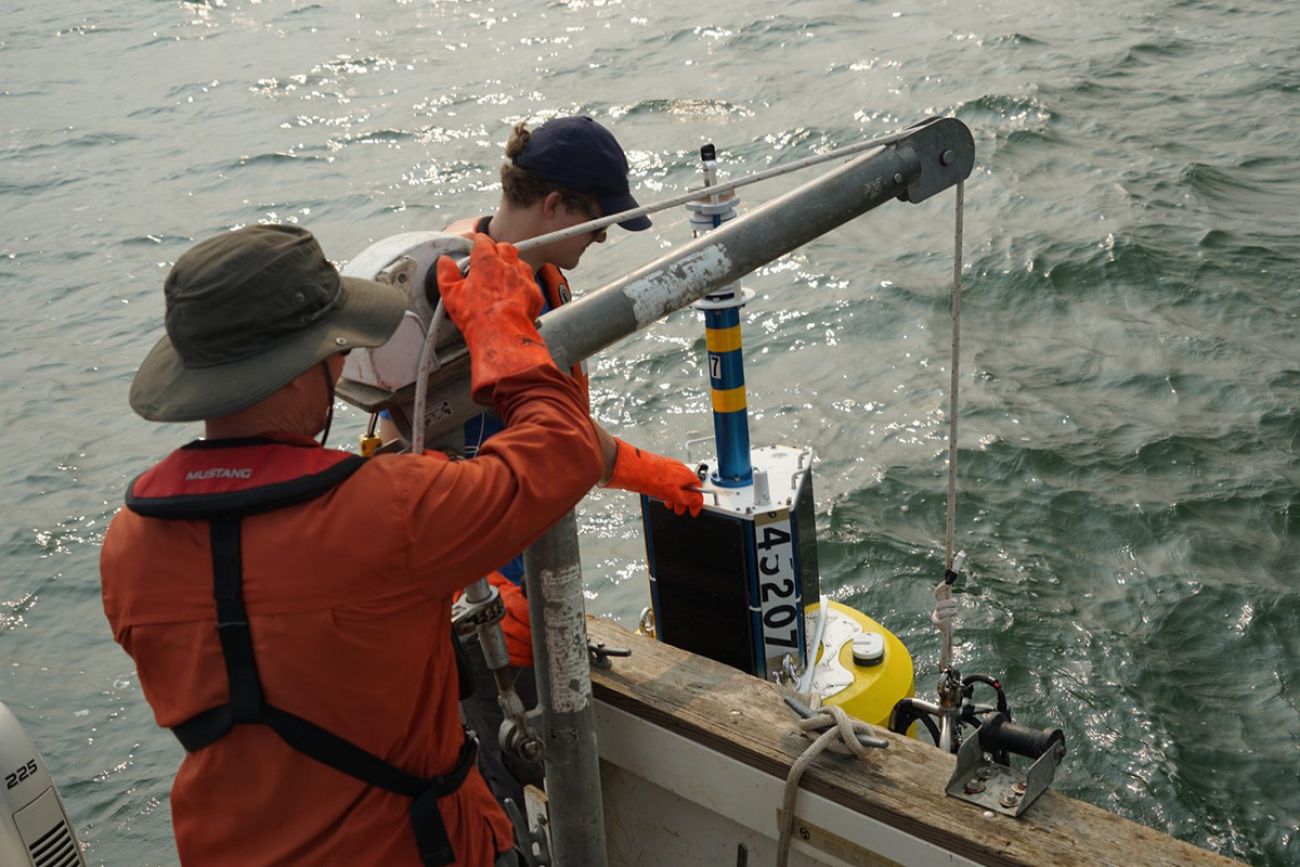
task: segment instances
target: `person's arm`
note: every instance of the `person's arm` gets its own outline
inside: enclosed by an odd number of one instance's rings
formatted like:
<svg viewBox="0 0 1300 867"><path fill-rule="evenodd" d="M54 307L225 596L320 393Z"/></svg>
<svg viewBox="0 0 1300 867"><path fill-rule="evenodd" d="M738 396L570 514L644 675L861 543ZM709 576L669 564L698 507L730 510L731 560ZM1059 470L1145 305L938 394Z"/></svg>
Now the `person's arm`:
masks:
<svg viewBox="0 0 1300 867"><path fill-rule="evenodd" d="M641 493L661 500L679 516L687 512L693 517L698 515L704 505L700 478L688 467L680 461L633 446L622 440L614 437L596 425L605 462L605 473L601 481L602 486Z"/></svg>
<svg viewBox="0 0 1300 867"><path fill-rule="evenodd" d="M490 572L519 553L582 499L602 475L603 461L599 441L577 386L569 376L552 367L514 376L498 405L507 427L486 441L474 460L440 461L432 473L421 473L409 493L415 573L433 579L440 590L451 592ZM416 460L431 461L435 458L422 456Z"/></svg>
<svg viewBox="0 0 1300 867"><path fill-rule="evenodd" d="M607 485L613 475L618 453L618 440L610 434L601 426L593 420L593 425L599 440L602 453L603 465L602 475L598 483L602 486ZM386 444L395 440L401 440L405 445L405 440L401 435L395 422L386 416L381 416L378 428L382 441Z"/></svg>
<svg viewBox="0 0 1300 867"><path fill-rule="evenodd" d="M467 279L446 256L439 261L437 275L445 309L460 329L470 353L472 394L477 401L495 406L507 427L488 440L473 461L439 462L427 466L428 471L408 474L415 573L436 576L441 587L453 591L515 556L571 508L603 475L605 460L594 424L589 419L580 387L567 375L556 368L534 324L541 303L530 270L520 262L512 246L494 244L484 234L476 238Z"/></svg>
<svg viewBox="0 0 1300 867"><path fill-rule="evenodd" d="M598 483L602 486L607 486L613 476L618 454L618 440L601 426L593 420L593 424L600 442L603 461L603 473Z"/></svg>

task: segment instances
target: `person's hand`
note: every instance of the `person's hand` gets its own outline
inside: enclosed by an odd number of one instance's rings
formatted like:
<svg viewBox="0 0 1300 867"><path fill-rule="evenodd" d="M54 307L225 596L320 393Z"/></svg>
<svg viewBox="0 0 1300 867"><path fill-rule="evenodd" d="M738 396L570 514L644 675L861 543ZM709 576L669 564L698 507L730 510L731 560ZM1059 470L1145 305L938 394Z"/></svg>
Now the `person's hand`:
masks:
<svg viewBox="0 0 1300 867"><path fill-rule="evenodd" d="M471 356L471 395L480 403L488 403L499 380L529 368L554 364L534 324L542 303L541 293L528 266L519 260L517 252L509 243L494 243L486 234L477 234L474 239L468 274L463 276L451 257L440 257L435 269L443 307L461 333Z"/></svg>
<svg viewBox="0 0 1300 867"><path fill-rule="evenodd" d="M436 264L436 276L439 290L446 312L462 332L475 320L487 314L516 311L532 320L539 315L543 299L529 267L519 259L516 249L508 243L496 243L487 234L475 234L470 258L468 275L462 275L455 261L449 256L440 257Z"/></svg>
<svg viewBox="0 0 1300 867"><path fill-rule="evenodd" d="M607 486L644 494L660 499L678 515L688 513L697 517L703 506L700 478L682 462L632 446L620 439L615 438L618 450L612 475Z"/></svg>

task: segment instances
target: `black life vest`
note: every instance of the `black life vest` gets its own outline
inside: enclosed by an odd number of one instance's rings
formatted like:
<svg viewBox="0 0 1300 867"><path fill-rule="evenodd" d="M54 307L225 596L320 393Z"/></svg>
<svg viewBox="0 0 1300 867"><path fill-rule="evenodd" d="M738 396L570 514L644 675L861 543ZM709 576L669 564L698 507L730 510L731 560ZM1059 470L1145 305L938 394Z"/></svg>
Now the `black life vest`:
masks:
<svg viewBox="0 0 1300 867"><path fill-rule="evenodd" d="M240 724L265 724L294 750L362 782L412 799L409 814L422 864L434 867L455 863L455 855L436 801L458 790L476 759L477 740L468 728L454 768L445 775L426 778L411 774L309 721L266 702L258 672L242 590L241 519L315 499L347 480L367 459L343 452L297 446L258 438L234 440L195 441L182 449L228 449L241 457L236 467L208 469L185 477L211 493L151 495L159 485L155 480L168 461L135 479L127 490L126 507L141 516L170 520L205 520L209 521L218 633L228 679L228 703L206 710L171 728L186 751L194 752L212 744ZM452 641L462 682L466 681L463 653L453 631Z"/></svg>

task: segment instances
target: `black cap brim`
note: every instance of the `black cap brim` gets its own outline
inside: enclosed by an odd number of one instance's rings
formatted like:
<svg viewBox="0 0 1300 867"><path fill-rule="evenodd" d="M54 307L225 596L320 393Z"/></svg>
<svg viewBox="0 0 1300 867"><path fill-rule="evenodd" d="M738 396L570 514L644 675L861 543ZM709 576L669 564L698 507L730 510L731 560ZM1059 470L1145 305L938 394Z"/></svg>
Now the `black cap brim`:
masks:
<svg viewBox="0 0 1300 867"><path fill-rule="evenodd" d="M599 196L598 200L605 215L609 216L622 212L636 209L641 207L629 193L621 196ZM652 223L648 216L643 215L617 223L622 228L629 231L642 231L651 227Z"/></svg>

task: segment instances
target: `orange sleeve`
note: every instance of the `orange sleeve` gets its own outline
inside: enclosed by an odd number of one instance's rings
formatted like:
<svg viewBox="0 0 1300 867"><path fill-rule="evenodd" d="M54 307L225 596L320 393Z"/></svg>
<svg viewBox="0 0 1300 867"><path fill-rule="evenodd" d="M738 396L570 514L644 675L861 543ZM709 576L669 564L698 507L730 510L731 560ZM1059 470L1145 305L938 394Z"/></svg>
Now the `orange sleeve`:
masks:
<svg viewBox="0 0 1300 867"><path fill-rule="evenodd" d="M434 590L450 594L519 554L595 486L604 471L600 445L577 382L551 365L534 367L502 379L495 389L497 407L507 428L489 439L473 460L439 463L433 472L411 474L407 515L413 575L435 582Z"/></svg>

